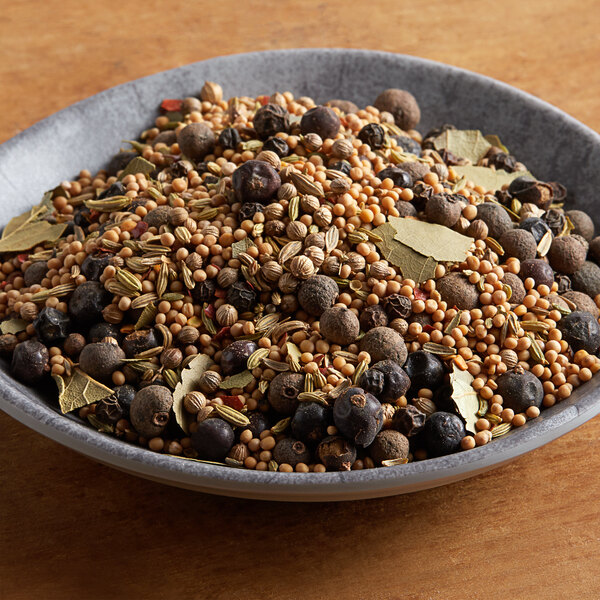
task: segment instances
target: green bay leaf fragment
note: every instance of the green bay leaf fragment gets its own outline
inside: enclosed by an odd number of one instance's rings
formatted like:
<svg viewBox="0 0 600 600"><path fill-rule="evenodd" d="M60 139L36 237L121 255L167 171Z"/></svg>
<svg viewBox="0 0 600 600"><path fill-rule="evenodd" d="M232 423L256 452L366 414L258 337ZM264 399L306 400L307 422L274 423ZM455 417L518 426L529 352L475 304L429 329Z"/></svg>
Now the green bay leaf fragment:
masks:
<svg viewBox="0 0 600 600"><path fill-rule="evenodd" d="M243 388L251 382L254 378L250 370L246 370L242 372L231 376L222 381L219 386L222 390L223 389Z"/></svg>
<svg viewBox="0 0 600 600"><path fill-rule="evenodd" d="M0 253L11 252L20 252L28 250L37 245L47 242L56 242L62 235L67 227L67 223L59 224L51 224L46 221L29 221L16 228L0 240Z"/></svg>
<svg viewBox="0 0 600 600"><path fill-rule="evenodd" d="M20 215L13 218L9 222L5 227L2 233L2 239L8 236L22 227L32 222L39 220L53 210L53 206L52 202L53 192L48 190L44 195L40 204L33 207L29 210Z"/></svg>
<svg viewBox="0 0 600 600"><path fill-rule="evenodd" d="M62 413L65 414L81 407L98 402L103 399L113 394L112 390L106 386L100 383L79 369L75 369L72 376L68 377L63 377L59 375L53 375L54 380L56 381L59 393L59 403Z"/></svg>
<svg viewBox="0 0 600 600"><path fill-rule="evenodd" d="M489 134L484 136L486 140L487 141L493 146L500 149L507 154L511 154L510 153L507 147L503 144L498 136L494 134Z"/></svg>
<svg viewBox="0 0 600 600"><path fill-rule="evenodd" d="M232 258L238 258L241 253L245 253L250 247L254 245L254 244L250 238L246 237L246 238L232 244Z"/></svg>
<svg viewBox="0 0 600 600"><path fill-rule="evenodd" d="M11 319L0 323L0 331L4 334L15 334L25 330L27 328L28 322L22 319Z"/></svg>
<svg viewBox="0 0 600 600"><path fill-rule="evenodd" d="M458 157L470 160L472 163L476 163L485 156L491 147L491 144L484 137L479 130L447 130L434 139L433 143L436 150L446 150Z"/></svg>
<svg viewBox="0 0 600 600"><path fill-rule="evenodd" d="M137 156L130 161L120 175L119 180L121 180L125 177L130 174L134 175L138 173L142 173L147 176L156 168L154 164L139 156Z"/></svg>
<svg viewBox="0 0 600 600"><path fill-rule="evenodd" d="M173 404L172 408L177 422L185 433L189 433L189 424L194 421L194 416L185 411L184 406L184 399L187 393L198 390L200 380L203 374L214 364L212 358L203 354L198 354L195 358L190 361L186 368L181 371L180 381L176 386L173 392Z"/></svg>
<svg viewBox="0 0 600 600"><path fill-rule="evenodd" d="M475 424L478 419L478 413L480 406L478 396L472 385L474 377L467 371L463 371L453 364L453 371L450 375L450 382L452 389L452 399L460 415L466 422L465 428L471 433L476 434Z"/></svg>
<svg viewBox="0 0 600 600"><path fill-rule="evenodd" d="M526 176L533 177L529 171L517 171L510 173L503 170L495 170L487 167L467 165L465 166L454 166L452 168L459 177L466 177L466 179L471 181L477 186L481 186L487 192L494 192L501 189L505 185L509 184L518 177Z"/></svg>
<svg viewBox="0 0 600 600"><path fill-rule="evenodd" d="M444 226L408 218L389 217L389 222L395 231L394 240L402 243L421 254L432 257L435 261L452 262L460 262L465 260L468 250L474 242L473 238L460 234Z"/></svg>

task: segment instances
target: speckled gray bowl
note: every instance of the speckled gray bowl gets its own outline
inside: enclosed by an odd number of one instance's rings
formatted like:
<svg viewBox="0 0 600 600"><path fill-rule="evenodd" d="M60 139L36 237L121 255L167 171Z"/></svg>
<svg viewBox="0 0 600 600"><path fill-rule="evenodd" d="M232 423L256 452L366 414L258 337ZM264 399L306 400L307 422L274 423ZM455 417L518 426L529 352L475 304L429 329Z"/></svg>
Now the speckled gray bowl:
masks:
<svg viewBox="0 0 600 600"><path fill-rule="evenodd" d="M573 206L590 210L600 184L600 135L550 105L502 83L463 70L416 58L372 51L311 49L266 52L224 57L193 64L118 86L67 108L37 124L0 147L0 181L3 223L40 200L43 192L84 168L100 169L119 148L123 139L132 139L148 126L161 100L196 94L206 79L221 82L227 96L268 94L275 90L289 90L298 95L308 95L321 102L334 98L346 98L364 107L388 86L409 89L418 99L422 112L421 132L449 121L461 128L475 128L498 134L515 155L525 162L539 178L562 181L568 188ZM59 414L50 388L46 396L15 381L6 373L6 364L0 372L0 407L14 418L54 440L96 460L133 474L172 485L218 494L261 499L297 501L349 500L405 493L458 481L501 465L574 429L600 412L600 377L580 388L571 399L543 412L541 417L489 445L471 451L396 467L344 473L288 474L230 469L156 454L92 430L74 417Z"/></svg>

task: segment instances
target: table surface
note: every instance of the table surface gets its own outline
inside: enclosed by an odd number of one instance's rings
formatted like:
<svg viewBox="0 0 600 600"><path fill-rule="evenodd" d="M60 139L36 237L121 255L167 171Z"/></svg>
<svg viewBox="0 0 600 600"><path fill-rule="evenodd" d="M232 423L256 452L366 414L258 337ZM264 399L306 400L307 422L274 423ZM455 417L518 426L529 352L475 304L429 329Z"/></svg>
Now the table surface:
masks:
<svg viewBox="0 0 600 600"><path fill-rule="evenodd" d="M126 475L88 460L0 414L2 461L0 469L0 598L173 598L173 590L187 598L342 599L544 599L600 597L597 556L600 551L600 416L557 441L494 471L457 484L404 496L348 503L320 504L282 504L221 498L163 486ZM285 47L355 47L406 53L453 64L496 78L543 98L600 131L599 6L596 0L506 0L403 2L258 2L183 3L52 0L3 1L0 25L0 143L41 119L85 97L128 80L217 55Z"/></svg>

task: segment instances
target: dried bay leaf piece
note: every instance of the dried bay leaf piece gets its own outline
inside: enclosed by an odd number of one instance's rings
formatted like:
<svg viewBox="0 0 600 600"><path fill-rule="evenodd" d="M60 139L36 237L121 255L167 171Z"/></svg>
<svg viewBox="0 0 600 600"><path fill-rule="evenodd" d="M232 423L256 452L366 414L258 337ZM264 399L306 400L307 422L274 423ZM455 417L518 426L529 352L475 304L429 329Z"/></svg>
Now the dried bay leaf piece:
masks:
<svg viewBox="0 0 600 600"><path fill-rule="evenodd" d="M464 260L470 247L474 242L473 238L460 234L444 226L408 218L389 217L389 222L396 232L393 239L404 244L420 254L432 257L435 261L454 262L460 262Z"/></svg>
<svg viewBox="0 0 600 600"><path fill-rule="evenodd" d="M501 189L505 185L509 184L518 177L525 176L533 177L529 171L516 171L512 173L508 173L503 170L495 170L487 167L467 165L465 166L457 166L451 167L460 178L464 176L475 184L484 188L486 192L494 192Z"/></svg>
<svg viewBox="0 0 600 600"><path fill-rule="evenodd" d="M470 160L472 163L476 163L487 154L491 146L479 130L447 130L434 139L433 143L436 150L447 150L458 157Z"/></svg>
<svg viewBox="0 0 600 600"><path fill-rule="evenodd" d="M189 433L189 425L195 418L184 409L183 401L187 393L198 390L199 381L204 372L208 370L213 365L213 361L209 356L202 354L197 354L181 372L180 382L178 383L173 392L173 411L177 422L185 433Z"/></svg>
<svg viewBox="0 0 600 600"><path fill-rule="evenodd" d="M62 235L67 227L66 223L53 225L45 221L29 221L14 230L0 240L0 253L11 252L22 252L45 242L56 242Z"/></svg>
<svg viewBox="0 0 600 600"><path fill-rule="evenodd" d="M487 141L493 146L499 148L504 152L507 154L511 154L510 153L507 147L503 144L498 136L494 134L489 134L484 136L486 140Z"/></svg>
<svg viewBox="0 0 600 600"><path fill-rule="evenodd" d="M49 191L44 194L41 203L20 215L13 218L9 222L5 227L2 234L2 239L3 239L16 230L29 223L40 219L53 209L52 199L53 197L53 191Z"/></svg>
<svg viewBox="0 0 600 600"><path fill-rule="evenodd" d="M62 413L65 414L81 407L98 402L114 393L111 389L95 380L79 369L75 369L71 377L62 377L58 375L53 375L54 380L56 381L59 392L59 403Z"/></svg>
<svg viewBox="0 0 600 600"><path fill-rule="evenodd" d="M477 432L475 426L480 408L478 396L472 385L474 377L467 371L463 371L453 364L453 371L450 375L450 383L452 387L452 399L460 415L466 422L465 426L467 431L474 434Z"/></svg>
<svg viewBox="0 0 600 600"><path fill-rule="evenodd" d="M247 237L232 244L232 258L238 258L240 254L246 252L250 247L255 244Z"/></svg>
<svg viewBox="0 0 600 600"><path fill-rule="evenodd" d="M11 319L0 323L0 331L4 334L15 334L25 330L27 328L28 322L22 319Z"/></svg>
<svg viewBox="0 0 600 600"><path fill-rule="evenodd" d="M254 377L249 369L242 372L231 376L222 381L219 386L222 389L229 389L238 388L242 389L255 379Z"/></svg>
<svg viewBox="0 0 600 600"><path fill-rule="evenodd" d="M126 166L119 177L120 182L124 177L130 174L135 175L138 173L142 173L147 176L156 168L154 164L139 156L135 156Z"/></svg>

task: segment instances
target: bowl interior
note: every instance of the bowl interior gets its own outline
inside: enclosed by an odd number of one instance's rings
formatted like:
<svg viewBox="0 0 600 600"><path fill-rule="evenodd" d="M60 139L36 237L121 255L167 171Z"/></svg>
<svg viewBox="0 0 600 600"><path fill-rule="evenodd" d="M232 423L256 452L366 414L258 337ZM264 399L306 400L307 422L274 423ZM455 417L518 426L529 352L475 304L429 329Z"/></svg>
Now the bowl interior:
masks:
<svg viewBox="0 0 600 600"><path fill-rule="evenodd" d="M418 129L423 132L445 123L499 135L506 146L540 179L558 181L567 186L571 206L589 211L599 225L598 217L592 209L594 191L600 188L600 170L591 167L600 163L600 136L552 106L504 84L473 73L426 60L379 52L351 50L290 50L228 56L197 63L118 86L60 111L0 146L0 184L3 191L1 224L38 202L44 192L83 169L98 170L124 145L120 140L133 139L152 123L161 100L196 95L206 79L221 83L226 96L267 94L288 89L298 96L307 94L320 103L337 97L351 100L360 106L369 105L382 90L391 87L406 88L416 96L423 116ZM97 458L147 476L163 473L167 482L173 473L185 473L192 488L195 479L229 494L269 483L277 493L311 487L316 492L345 498L344 488L362 487L366 495L382 495L420 481L423 488L441 483L449 471L463 474L496 464L557 437L600 411L599 382L593 381L577 391L570 400L543 412L543 417L490 445L468 452L395 468L342 474L286 475L226 469L154 454L98 433L77 422L77 418L60 416L52 392L27 389L7 375L5 363L0 374L0 405L21 420L59 441Z"/></svg>

